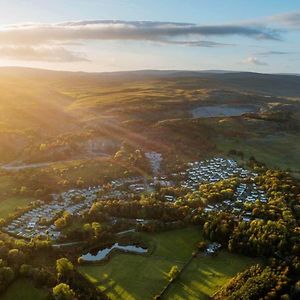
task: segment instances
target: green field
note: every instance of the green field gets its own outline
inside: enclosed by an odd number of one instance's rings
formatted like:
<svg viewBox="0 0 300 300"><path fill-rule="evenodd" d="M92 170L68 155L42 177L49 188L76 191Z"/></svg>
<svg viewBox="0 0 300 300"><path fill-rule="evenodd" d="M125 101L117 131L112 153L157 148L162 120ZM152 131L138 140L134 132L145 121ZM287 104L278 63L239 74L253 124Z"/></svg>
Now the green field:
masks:
<svg viewBox="0 0 300 300"><path fill-rule="evenodd" d="M146 256L126 254L119 254L113 257L108 263L97 266L82 266L79 269L83 274L103 291L104 291L113 299L152 299L153 296L160 292L167 283L167 278L166 274L174 264L181 267L191 254L197 241L201 240L201 232L194 228L166 232L155 234L142 234L142 237L155 248L153 252L150 256Z"/></svg>
<svg viewBox="0 0 300 300"><path fill-rule="evenodd" d="M83 266L79 267L80 272L110 297L113 299L123 299L130 300L151 299L162 290L167 283L167 274L172 266L176 265L181 268L190 257L197 243L202 239L201 232L195 228L184 229L152 234L142 234L142 238L151 245L154 249L150 256L146 256L126 254L117 254L107 263L101 265L87 266ZM183 287L189 289L192 293L194 290L203 296L201 299L206 299L206 294L212 294L224 283L231 277L243 269L248 265L254 263L253 259L228 254L224 252L217 258L205 257L195 260L185 272L183 275ZM185 294L185 291L181 291L181 284L170 290L171 294L180 297ZM188 299L200 299L197 297L192 297ZM171 296L166 299L174 299ZM197 283L195 287L195 280Z"/></svg>
<svg viewBox="0 0 300 300"><path fill-rule="evenodd" d="M300 162L298 158L300 151L300 144L299 142L300 136L295 134L285 134L275 135L276 134L262 137L241 139L231 138L219 138L217 141L217 145L219 150L225 153L232 149L239 150L245 153L245 158L249 158L250 156L254 156L258 160L266 163L268 167L278 167L284 169L290 169L295 172L300 171Z"/></svg>
<svg viewBox="0 0 300 300"><path fill-rule="evenodd" d="M31 299L38 300L44 300L48 299L48 292L45 290L35 288L31 282L27 280L22 280L20 279L13 283L8 289L5 293L0 296L1 300L33 300Z"/></svg>
<svg viewBox="0 0 300 300"><path fill-rule="evenodd" d="M253 258L231 254L225 251L221 251L216 257L202 256L193 259L191 263L184 271L181 275L179 280L176 281L170 288L163 298L163 299L176 300L208 299L233 276L239 272L256 263Z"/></svg>
<svg viewBox="0 0 300 300"><path fill-rule="evenodd" d="M27 197L10 197L6 199L2 201L1 200L0 211L0 218L3 218L8 217L9 214L14 212L16 208L21 207L23 207L30 203L30 202L34 200L33 198Z"/></svg>
<svg viewBox="0 0 300 300"><path fill-rule="evenodd" d="M0 218L4 218L8 217L9 214L14 212L16 208L25 206L34 199L30 197L24 196L13 196L12 190L16 188L17 188L14 178L13 173L12 176L0 176Z"/></svg>

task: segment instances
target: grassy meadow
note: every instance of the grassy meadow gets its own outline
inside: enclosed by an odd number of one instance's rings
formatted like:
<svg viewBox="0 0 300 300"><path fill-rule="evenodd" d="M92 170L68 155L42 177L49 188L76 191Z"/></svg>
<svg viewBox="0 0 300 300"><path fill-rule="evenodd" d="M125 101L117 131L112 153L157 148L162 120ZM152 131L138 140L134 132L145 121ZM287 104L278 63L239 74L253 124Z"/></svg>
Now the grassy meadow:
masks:
<svg viewBox="0 0 300 300"><path fill-rule="evenodd" d="M163 298L163 299L174 300L191 300L202 299L200 300L208 299L220 288L239 272L243 271L248 267L259 262L252 258L229 253L226 251L221 251L216 257L206 256L200 256L192 260L191 264L184 270L179 279L174 282Z"/></svg>
<svg viewBox="0 0 300 300"><path fill-rule="evenodd" d="M111 258L109 262L104 264L91 266L83 266L79 267L80 272L96 285L100 290L105 291L106 294L113 299L122 299L126 300L141 299L150 299L162 290L167 283L167 274L173 265L177 264L180 268L188 260L195 247L196 243L202 239L200 230L193 228L178 230L152 234L141 234L141 237L152 246L149 247L154 249L153 253L149 256L125 254L117 254Z"/></svg>
<svg viewBox="0 0 300 300"><path fill-rule="evenodd" d="M1 300L44 300L48 299L49 293L45 290L36 288L32 283L32 282L28 280L18 279L18 280L11 284L5 293L1 295Z"/></svg>
<svg viewBox="0 0 300 300"><path fill-rule="evenodd" d="M28 197L14 196L16 197L9 197L2 201L1 200L0 207L0 218L4 218L15 211L17 207L24 207L34 200L34 198Z"/></svg>
<svg viewBox="0 0 300 300"><path fill-rule="evenodd" d="M109 262L97 265L88 265L79 267L79 271L102 291L103 291L112 299L136 300L145 299L151 299L161 291L168 282L167 274L173 265L177 265L180 269L190 257L197 243L203 239L199 230L195 228L189 228L152 234L141 233L141 238L147 242L155 250L148 256L125 254L117 254L112 257ZM195 259L192 262L182 275L179 281L175 283L166 295L166 299L207 299L208 295L212 295L217 289L238 272L255 263L253 259L221 252L219 256L213 258L208 256ZM201 295L201 298L197 298L196 294Z"/></svg>
<svg viewBox="0 0 300 300"><path fill-rule="evenodd" d="M269 167L274 168L290 169L291 171L298 172L300 171L300 162L298 158L300 151L300 145L298 141L300 140L300 134L274 134L261 137L256 137L243 139L229 138L221 138L217 139L217 146L220 151L227 153L230 149L234 149L242 151L247 159L252 156L253 156L258 160L266 163Z"/></svg>

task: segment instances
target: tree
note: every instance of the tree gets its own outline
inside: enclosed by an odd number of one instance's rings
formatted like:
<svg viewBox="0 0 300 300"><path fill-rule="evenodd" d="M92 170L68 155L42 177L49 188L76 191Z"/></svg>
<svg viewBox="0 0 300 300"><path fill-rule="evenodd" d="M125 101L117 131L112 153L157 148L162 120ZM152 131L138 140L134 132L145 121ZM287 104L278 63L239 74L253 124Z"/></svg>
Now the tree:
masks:
<svg viewBox="0 0 300 300"><path fill-rule="evenodd" d="M43 143L44 144L40 144L39 150L42 152L46 150L47 146L47 145Z"/></svg>
<svg viewBox="0 0 300 300"><path fill-rule="evenodd" d="M174 281L178 276L180 272L180 271L177 265L174 265L169 272L168 275L170 281Z"/></svg>
<svg viewBox="0 0 300 300"><path fill-rule="evenodd" d="M53 288L53 295L55 299L60 300L70 300L75 299L75 295L74 291L70 288L70 286L64 283L61 283L57 285Z"/></svg>
<svg viewBox="0 0 300 300"><path fill-rule="evenodd" d="M93 222L92 224L92 228L94 232L94 235L97 239L100 235L102 230L101 229L101 225L97 222Z"/></svg>
<svg viewBox="0 0 300 300"><path fill-rule="evenodd" d="M70 222L72 218L72 216L69 212L65 211L62 216L55 221L54 224L56 227L56 228L60 230L66 227Z"/></svg>
<svg viewBox="0 0 300 300"><path fill-rule="evenodd" d="M86 237L91 238L93 235L93 229L91 225L92 224L87 223L83 225L83 230Z"/></svg>
<svg viewBox="0 0 300 300"><path fill-rule="evenodd" d="M26 264L22 264L20 267L20 271L19 269L20 275L27 277L31 276L31 275L33 271L33 267L30 265Z"/></svg>
<svg viewBox="0 0 300 300"><path fill-rule="evenodd" d="M35 268L33 271L33 279L37 287L47 286L51 286L52 287L55 283L56 281L53 275L49 272L43 268Z"/></svg>
<svg viewBox="0 0 300 300"><path fill-rule="evenodd" d="M202 241L198 243L197 246L197 247L199 251L203 251L206 250L207 246L207 243L203 241Z"/></svg>
<svg viewBox="0 0 300 300"><path fill-rule="evenodd" d="M1 267L0 270L0 292L3 292L7 287L13 280L15 276L15 274L11 267Z"/></svg>
<svg viewBox="0 0 300 300"><path fill-rule="evenodd" d="M24 259L24 255L22 251L18 249L11 249L10 251L9 249L8 255L8 259L11 264L18 265L22 263Z"/></svg>
<svg viewBox="0 0 300 300"><path fill-rule="evenodd" d="M26 195L28 192L28 188L26 186L22 186L20 189L20 194L22 195Z"/></svg>
<svg viewBox="0 0 300 300"><path fill-rule="evenodd" d="M72 263L66 258L61 258L56 261L56 264L57 276L59 280L63 278L68 278L68 274L69 275L74 272L74 267Z"/></svg>
<svg viewBox="0 0 300 300"><path fill-rule="evenodd" d="M292 291L293 299L297 299L297 296L299 299L300 295L300 281L297 281L292 289Z"/></svg>

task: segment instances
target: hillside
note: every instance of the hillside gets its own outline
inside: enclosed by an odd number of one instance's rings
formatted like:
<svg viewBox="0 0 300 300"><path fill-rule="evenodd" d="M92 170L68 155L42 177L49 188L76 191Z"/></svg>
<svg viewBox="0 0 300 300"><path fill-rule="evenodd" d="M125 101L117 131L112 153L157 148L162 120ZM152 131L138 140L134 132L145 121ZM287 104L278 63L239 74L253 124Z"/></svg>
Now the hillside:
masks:
<svg viewBox="0 0 300 300"><path fill-rule="evenodd" d="M114 153L123 141L146 148L163 148L155 150L170 153L175 142L186 157L194 156L189 145L199 146L203 156L209 151L216 151L218 145L215 138L252 136L258 138L276 133L280 130L288 134L296 134L299 121L300 77L289 75L273 75L250 73L237 73L169 71L147 71L104 73L72 73L20 68L0 68L0 75L0 133L1 143L0 147L1 161L5 163L17 161L32 162L40 162L96 156L101 154L110 155ZM218 127L218 123L225 120L227 124L238 123L235 127L231 125ZM185 133L188 126L191 130Z"/></svg>

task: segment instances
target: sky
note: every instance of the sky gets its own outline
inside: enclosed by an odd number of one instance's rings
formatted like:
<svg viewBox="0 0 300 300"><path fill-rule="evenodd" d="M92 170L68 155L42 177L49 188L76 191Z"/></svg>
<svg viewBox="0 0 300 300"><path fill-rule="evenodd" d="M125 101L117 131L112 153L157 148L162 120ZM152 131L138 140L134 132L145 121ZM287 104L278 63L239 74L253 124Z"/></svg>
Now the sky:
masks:
<svg viewBox="0 0 300 300"><path fill-rule="evenodd" d="M300 73L300 0L294 0L183 0L26 0L0 0L0 66L20 66L73 71L101 72L148 69L197 70L235 70L271 73Z"/></svg>

